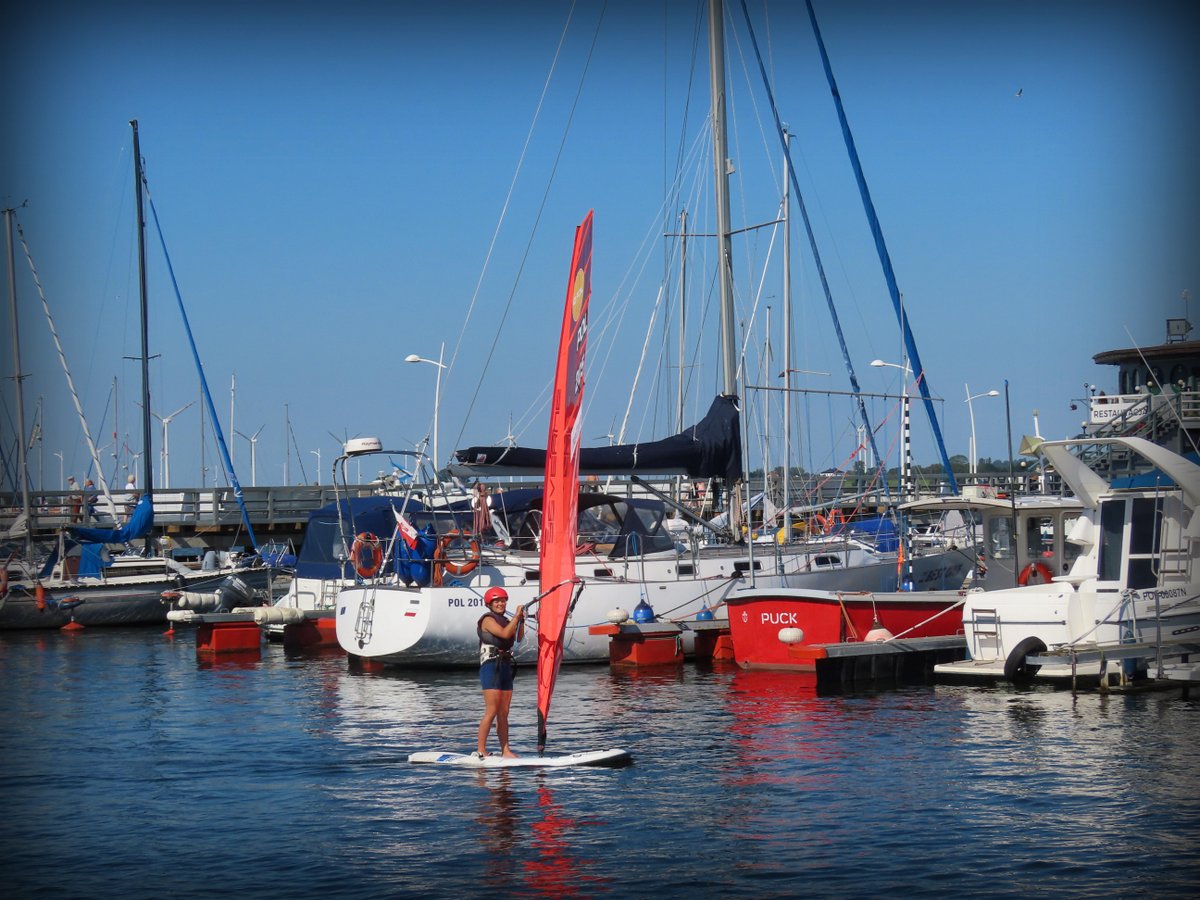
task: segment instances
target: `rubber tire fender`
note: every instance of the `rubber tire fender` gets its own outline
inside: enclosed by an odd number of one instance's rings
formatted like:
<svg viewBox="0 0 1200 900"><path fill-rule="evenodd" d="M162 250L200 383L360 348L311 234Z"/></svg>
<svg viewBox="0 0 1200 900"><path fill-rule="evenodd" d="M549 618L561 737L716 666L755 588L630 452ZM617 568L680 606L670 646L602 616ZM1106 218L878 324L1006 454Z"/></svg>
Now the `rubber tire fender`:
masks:
<svg viewBox="0 0 1200 900"><path fill-rule="evenodd" d="M1026 660L1029 656L1044 653L1047 649L1047 645L1038 637L1027 637L1018 643L1014 649L1009 653L1004 665L1004 676L1007 681L1017 684L1030 682L1040 669L1041 665L1027 665Z"/></svg>

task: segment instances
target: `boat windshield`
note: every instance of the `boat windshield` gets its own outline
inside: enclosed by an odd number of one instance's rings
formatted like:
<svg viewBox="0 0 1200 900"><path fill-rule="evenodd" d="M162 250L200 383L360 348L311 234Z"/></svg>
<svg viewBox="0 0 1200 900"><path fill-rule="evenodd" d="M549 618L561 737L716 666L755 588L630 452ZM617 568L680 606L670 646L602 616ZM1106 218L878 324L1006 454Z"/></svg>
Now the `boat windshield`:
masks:
<svg viewBox="0 0 1200 900"><path fill-rule="evenodd" d="M577 521L578 544L581 549L599 556L620 558L674 550L674 542L664 525L666 506L657 500L637 499L627 500L604 496L589 496L585 494L581 498ZM538 549L542 510L535 509L509 516L509 525L514 536L513 549L532 552Z"/></svg>

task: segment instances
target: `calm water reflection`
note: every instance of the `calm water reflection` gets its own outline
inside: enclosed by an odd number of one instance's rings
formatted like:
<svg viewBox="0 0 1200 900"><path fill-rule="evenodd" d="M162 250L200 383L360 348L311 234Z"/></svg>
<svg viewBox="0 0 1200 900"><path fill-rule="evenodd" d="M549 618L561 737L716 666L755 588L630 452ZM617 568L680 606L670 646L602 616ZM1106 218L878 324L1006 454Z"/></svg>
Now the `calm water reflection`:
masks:
<svg viewBox="0 0 1200 900"><path fill-rule="evenodd" d="M292 658L273 646L260 658L198 663L189 634L167 640L155 630L90 631L79 635L0 634L4 768L0 778L0 842L8 896L86 896L423 897L479 894L692 897L699 890L745 896L941 895L953 891L998 898L1020 894L1193 896L1200 855L1200 707L1175 693L1126 696L928 686L877 693L819 696L813 685L792 674L695 669L616 674L603 667L565 668L551 713L552 750L624 746L637 762L628 769L482 772L407 764L409 751L470 747L481 705L473 672L353 675L341 654ZM532 748L534 675L528 668L519 674L513 721L518 746Z"/></svg>

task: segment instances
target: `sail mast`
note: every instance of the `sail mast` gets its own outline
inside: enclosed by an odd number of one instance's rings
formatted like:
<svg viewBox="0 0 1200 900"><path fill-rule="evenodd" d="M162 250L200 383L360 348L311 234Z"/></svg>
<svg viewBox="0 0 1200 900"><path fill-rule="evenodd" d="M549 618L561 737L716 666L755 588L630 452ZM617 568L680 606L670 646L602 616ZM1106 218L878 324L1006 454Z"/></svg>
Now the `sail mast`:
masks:
<svg viewBox="0 0 1200 900"><path fill-rule="evenodd" d="M732 271L730 206L728 179L729 165L727 150L726 101L723 24L723 0L708 0L709 26L711 113L713 135L714 179L716 207L719 263L721 348L723 373L723 392L730 396L737 396L736 333Z"/></svg>
<svg viewBox="0 0 1200 900"><path fill-rule="evenodd" d="M145 496L152 497L153 489L151 447L151 415L149 381L148 308L143 191L143 176L137 120L131 120L132 127L138 250L141 341L142 414L143 450L143 491ZM145 540L145 550L148 556L151 549L151 538L148 533Z"/></svg>
<svg viewBox="0 0 1200 900"><path fill-rule="evenodd" d="M32 557L32 527L27 466L26 443L23 398L23 376L21 367L15 271L15 260L12 223L15 210L7 207L4 212L8 245L7 250L9 274L13 354L18 436L18 469L17 476L20 481L22 501L22 512L25 525L25 554L27 561Z"/></svg>
<svg viewBox="0 0 1200 900"><path fill-rule="evenodd" d="M951 493L958 494L958 488L941 432L928 382L907 317L880 223L868 188L842 101L811 1L806 0L806 6L851 163L888 288L901 330L904 347L923 401Z"/></svg>

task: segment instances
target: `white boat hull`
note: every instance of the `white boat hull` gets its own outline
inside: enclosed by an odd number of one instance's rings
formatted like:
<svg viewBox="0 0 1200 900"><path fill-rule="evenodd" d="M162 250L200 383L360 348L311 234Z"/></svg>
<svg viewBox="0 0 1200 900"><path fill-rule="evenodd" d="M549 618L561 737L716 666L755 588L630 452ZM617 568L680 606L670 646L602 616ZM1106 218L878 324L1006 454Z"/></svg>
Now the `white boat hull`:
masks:
<svg viewBox="0 0 1200 900"><path fill-rule="evenodd" d="M422 588L390 583L374 583L343 588L337 599L336 630L339 646L355 656L389 665L421 667L478 665L477 621L484 613L483 595L490 586L502 585L509 593L509 611L531 604L545 588L536 579L536 562L522 567L511 560L481 566L458 583ZM609 637L588 633L589 626L608 623L610 611L619 608L631 613L644 600L661 619L690 620L703 610L715 608L748 582L749 560L744 550L689 557L672 554L617 563L581 562L576 571L582 582L564 637L564 662L601 662L609 659ZM755 556L753 584L766 588L803 588L850 591L896 589L895 559L876 555L851 566L810 566L806 569L798 556L786 557L785 572L774 555ZM971 565L969 558L948 554L919 559L913 567L916 573L953 571L960 582ZM532 608L523 643L515 650L519 663L536 660L536 606ZM684 631L684 653L690 652L691 635Z"/></svg>

